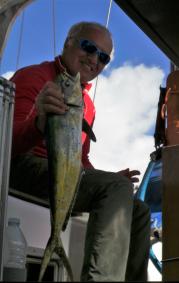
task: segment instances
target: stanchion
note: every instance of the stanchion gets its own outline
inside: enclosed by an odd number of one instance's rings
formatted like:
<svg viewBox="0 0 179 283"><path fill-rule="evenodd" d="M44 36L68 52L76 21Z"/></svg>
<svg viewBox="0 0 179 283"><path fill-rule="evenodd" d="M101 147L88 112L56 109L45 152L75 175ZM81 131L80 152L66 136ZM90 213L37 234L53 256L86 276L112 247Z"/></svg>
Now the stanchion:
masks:
<svg viewBox="0 0 179 283"><path fill-rule="evenodd" d="M0 281L2 281L3 275L3 261L4 239L6 223L7 208L8 200L9 179L10 163L11 155L12 133L12 129L14 109L14 104L15 88L15 84L1 77L0 78Z"/></svg>

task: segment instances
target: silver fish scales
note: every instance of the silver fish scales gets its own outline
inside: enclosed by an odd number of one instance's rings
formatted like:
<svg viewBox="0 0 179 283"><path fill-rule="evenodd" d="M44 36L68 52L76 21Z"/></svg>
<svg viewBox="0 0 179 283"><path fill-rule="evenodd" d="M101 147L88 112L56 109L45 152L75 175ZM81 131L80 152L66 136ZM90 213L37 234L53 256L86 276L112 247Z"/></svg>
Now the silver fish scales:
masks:
<svg viewBox="0 0 179 283"><path fill-rule="evenodd" d="M43 277L48 264L54 252L61 258L71 281L73 281L73 277L72 270L61 241L60 234L63 228L64 223L71 207L75 194L81 171L81 154L82 150L81 137L82 127L83 109L82 92L80 82L80 73L74 78L65 73L62 73L56 79L56 83L62 87L65 97L66 104L69 105L69 109L65 115L57 115L49 114L47 119L46 128L46 141L48 157L49 183L49 195L51 218L51 234L45 249L39 276L39 281L41 281Z"/></svg>

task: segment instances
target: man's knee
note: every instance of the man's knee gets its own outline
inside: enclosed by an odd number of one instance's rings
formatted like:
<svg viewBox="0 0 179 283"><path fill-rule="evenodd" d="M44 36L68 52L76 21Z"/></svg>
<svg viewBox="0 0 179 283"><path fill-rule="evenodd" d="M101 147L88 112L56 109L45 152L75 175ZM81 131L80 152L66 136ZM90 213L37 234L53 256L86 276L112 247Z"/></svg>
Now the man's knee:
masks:
<svg viewBox="0 0 179 283"><path fill-rule="evenodd" d="M115 174L114 177L114 181L117 182L117 183L122 185L126 187L132 191L133 193L133 185L129 178L126 177L117 173L113 173Z"/></svg>
<svg viewBox="0 0 179 283"><path fill-rule="evenodd" d="M135 199L134 197L134 213L135 217L139 218L139 217L144 219L146 219L144 220L148 222L148 225L150 225L150 214L151 216L150 208L145 202L139 199Z"/></svg>

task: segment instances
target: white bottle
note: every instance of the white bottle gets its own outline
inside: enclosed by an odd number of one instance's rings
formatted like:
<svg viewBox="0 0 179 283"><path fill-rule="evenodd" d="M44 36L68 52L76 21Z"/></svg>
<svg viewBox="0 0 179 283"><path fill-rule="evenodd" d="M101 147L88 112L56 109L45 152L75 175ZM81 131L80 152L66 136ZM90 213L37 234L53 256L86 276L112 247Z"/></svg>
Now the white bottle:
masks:
<svg viewBox="0 0 179 283"><path fill-rule="evenodd" d="M13 282L14 281L18 282L22 281L26 281L26 265L27 247L27 243L23 233L20 227L20 219L16 218L9 218L8 223L6 230L5 246L4 251L5 252L4 263L3 280L5 281L9 281Z"/></svg>

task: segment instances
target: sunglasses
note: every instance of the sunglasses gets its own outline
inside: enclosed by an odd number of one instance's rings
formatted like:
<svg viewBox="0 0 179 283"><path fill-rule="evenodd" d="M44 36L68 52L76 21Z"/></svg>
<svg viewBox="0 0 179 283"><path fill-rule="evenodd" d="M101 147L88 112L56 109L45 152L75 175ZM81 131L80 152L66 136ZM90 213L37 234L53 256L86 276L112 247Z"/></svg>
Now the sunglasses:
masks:
<svg viewBox="0 0 179 283"><path fill-rule="evenodd" d="M81 49L89 54L97 54L100 62L105 65L109 63L110 59L110 57L107 53L103 52L92 42L86 39L82 39L78 40Z"/></svg>

